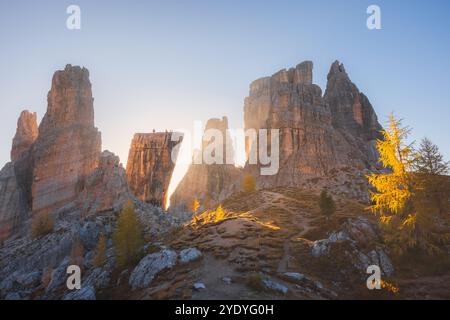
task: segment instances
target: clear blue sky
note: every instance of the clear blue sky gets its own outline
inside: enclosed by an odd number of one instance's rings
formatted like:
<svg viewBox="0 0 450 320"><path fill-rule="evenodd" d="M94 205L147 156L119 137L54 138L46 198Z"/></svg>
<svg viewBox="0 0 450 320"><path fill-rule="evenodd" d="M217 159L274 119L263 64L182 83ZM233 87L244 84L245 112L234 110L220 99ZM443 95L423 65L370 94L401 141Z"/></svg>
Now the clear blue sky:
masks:
<svg viewBox="0 0 450 320"><path fill-rule="evenodd" d="M427 136L440 146L446 157L450 160L450 58L450 1L380 1L376 0L330 1L234 1L230 0L188 1L26 1L16 0L0 2L0 138L0 166L7 162L18 115L23 108L36 111L40 120L46 109L46 97L53 72L68 63L85 66L90 70L95 100L96 124L103 134L103 148L113 151L125 162L133 132L149 132L153 129L192 128L193 121L228 115L232 127L242 127L243 101L251 81L308 59L315 62L314 81L324 89L329 66L336 58L343 62L352 79L369 98L382 122L392 110L414 129L414 140ZM82 30L72 32L66 28L66 9L71 3L81 6ZM382 30L369 31L366 27L366 8L371 4L380 5L382 15Z"/></svg>

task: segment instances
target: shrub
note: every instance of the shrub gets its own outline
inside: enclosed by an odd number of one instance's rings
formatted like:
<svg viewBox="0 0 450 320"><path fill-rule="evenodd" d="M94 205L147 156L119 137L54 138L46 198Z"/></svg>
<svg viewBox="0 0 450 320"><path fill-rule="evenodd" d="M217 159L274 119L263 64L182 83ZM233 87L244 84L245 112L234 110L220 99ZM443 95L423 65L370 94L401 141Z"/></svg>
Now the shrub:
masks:
<svg viewBox="0 0 450 320"><path fill-rule="evenodd" d="M263 282L263 278L261 274L254 272L253 272L248 275L246 283L248 287L257 292L263 291L264 289Z"/></svg>
<svg viewBox="0 0 450 320"><path fill-rule="evenodd" d="M32 238L38 238L43 236L53 231L54 226L54 222L53 218L50 213L40 213L38 214L34 214L36 215L32 218L31 233Z"/></svg>

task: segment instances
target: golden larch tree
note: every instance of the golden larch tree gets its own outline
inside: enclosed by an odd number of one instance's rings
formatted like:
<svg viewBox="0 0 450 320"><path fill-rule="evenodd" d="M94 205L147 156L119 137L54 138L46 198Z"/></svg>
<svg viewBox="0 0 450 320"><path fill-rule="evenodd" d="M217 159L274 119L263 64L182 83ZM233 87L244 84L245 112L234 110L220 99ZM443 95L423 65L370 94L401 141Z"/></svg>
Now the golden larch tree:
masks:
<svg viewBox="0 0 450 320"><path fill-rule="evenodd" d="M402 254L412 248L419 248L424 250L428 253L436 253L440 251L438 244L448 240L448 233L439 229L437 221L437 213L431 204L424 201L429 187L424 188L421 176L413 170L417 155L413 150L411 145L406 144L406 140L410 132L408 128L402 127L401 122L391 114L388 123L388 127L382 131L383 139L377 141L376 145L380 157L380 161L384 168L383 172L369 175L368 180L376 190L371 193L372 204L370 210L378 215L383 228L385 241L397 254Z"/></svg>

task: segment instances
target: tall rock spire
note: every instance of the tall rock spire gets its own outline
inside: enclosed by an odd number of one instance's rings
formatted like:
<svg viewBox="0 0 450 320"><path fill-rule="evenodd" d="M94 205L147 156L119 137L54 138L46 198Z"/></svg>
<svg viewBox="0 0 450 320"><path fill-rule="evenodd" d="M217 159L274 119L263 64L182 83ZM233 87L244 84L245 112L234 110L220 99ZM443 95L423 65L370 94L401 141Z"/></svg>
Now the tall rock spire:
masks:
<svg viewBox="0 0 450 320"><path fill-rule="evenodd" d="M33 212L46 211L61 207L75 199L83 187L85 178L93 172L98 165L101 149L101 134L94 126L94 108L88 69L67 65L65 69L54 73L51 89L48 94L48 106L47 111L39 127L39 135L35 143L33 152L34 160L32 195L32 206Z"/></svg>
<svg viewBox="0 0 450 320"><path fill-rule="evenodd" d="M36 139L38 135L37 117L36 114L26 110L21 113L19 118L17 122L17 128L16 133L14 137L11 152L11 160L14 161L18 160L23 154L24 152L28 151Z"/></svg>
<svg viewBox="0 0 450 320"><path fill-rule="evenodd" d="M367 97L363 94L351 80L346 72L343 64L336 60L331 66L327 79L327 86L324 97L326 103L330 109L335 127L349 131L354 135L357 135L366 140L372 140L380 137L381 126L378 122L377 117L373 108Z"/></svg>

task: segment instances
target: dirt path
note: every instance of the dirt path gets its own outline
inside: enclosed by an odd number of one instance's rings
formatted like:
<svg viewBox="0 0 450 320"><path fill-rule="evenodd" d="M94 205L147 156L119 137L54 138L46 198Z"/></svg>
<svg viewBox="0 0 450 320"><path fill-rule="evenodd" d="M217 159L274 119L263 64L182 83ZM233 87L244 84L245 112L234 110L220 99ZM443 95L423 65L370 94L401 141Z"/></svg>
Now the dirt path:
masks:
<svg viewBox="0 0 450 320"><path fill-rule="evenodd" d="M254 212L268 210L274 207L289 213L290 221L294 225L289 227L297 231L284 241L283 246L283 256L278 265L277 272L283 273L289 271L289 262L291 258L291 246L292 240L302 237L306 234L313 228L312 223L315 218L305 212L300 211L297 209L292 209L289 205L289 203L294 203L302 205L301 201L298 200L277 192L269 191L264 191L263 193L265 201L252 211Z"/></svg>

